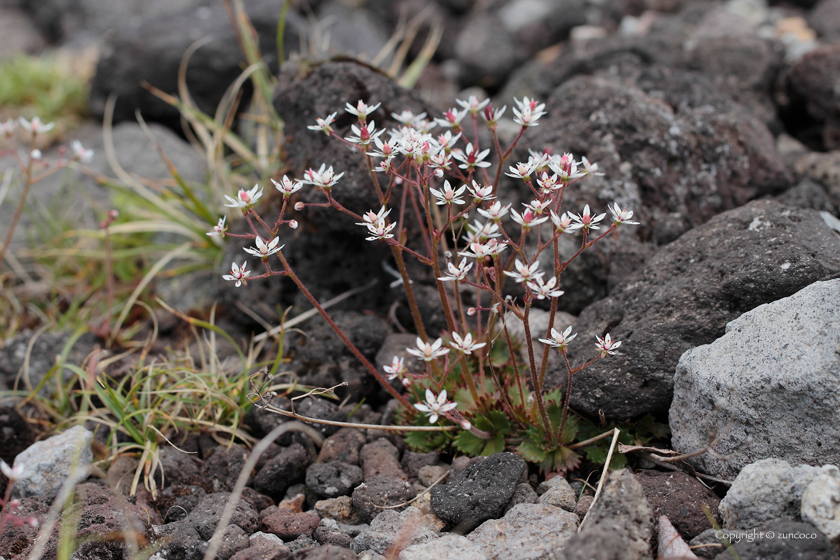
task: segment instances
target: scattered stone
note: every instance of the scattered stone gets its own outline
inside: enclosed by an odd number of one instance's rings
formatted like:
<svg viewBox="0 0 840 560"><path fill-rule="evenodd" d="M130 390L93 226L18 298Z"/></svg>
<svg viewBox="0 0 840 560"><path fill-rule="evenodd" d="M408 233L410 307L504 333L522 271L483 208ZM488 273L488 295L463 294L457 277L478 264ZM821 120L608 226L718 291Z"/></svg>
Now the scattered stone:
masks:
<svg viewBox="0 0 840 560"><path fill-rule="evenodd" d="M187 520L183 520L155 527L152 532L156 541L164 540L165 543L158 553L160 558L171 558L187 560L201 560L207 551L208 543L202 539L196 530Z"/></svg>
<svg viewBox="0 0 840 560"><path fill-rule="evenodd" d="M801 521L800 513L802 497L807 487L821 473L819 468L806 465L793 467L786 461L778 459L764 459L744 467L735 479L726 496L720 503L719 510L723 520L723 526L727 529L752 529L767 522L782 519Z"/></svg>
<svg viewBox="0 0 840 560"><path fill-rule="evenodd" d="M248 457L249 453L244 447L235 444L229 446L221 445L211 448L205 455L202 469L206 485L210 484L213 492L230 492L234 487Z"/></svg>
<svg viewBox="0 0 840 560"><path fill-rule="evenodd" d="M823 186L812 180L805 178L795 186L775 198L783 205L794 206L801 208L809 208L820 211L834 212L835 208L827 191Z"/></svg>
<svg viewBox="0 0 840 560"><path fill-rule="evenodd" d="M766 524L754 530L748 531L739 541L733 542L733 546L717 556L715 560L787 560L794 559L823 560L836 560L838 556L836 551L826 536L809 524L787 520L778 520Z"/></svg>
<svg viewBox="0 0 840 560"><path fill-rule="evenodd" d="M198 486L177 484L166 487L160 492L157 499L154 503L156 509L163 519L165 523L168 523L185 519L195 507L206 495L204 489ZM113 467L109 471L110 476Z"/></svg>
<svg viewBox="0 0 840 560"><path fill-rule="evenodd" d="M537 494L528 483L521 483L516 486L513 497L504 510L505 514L517 505L525 503L526 504L534 504L539 503L539 498Z"/></svg>
<svg viewBox="0 0 840 560"><path fill-rule="evenodd" d="M794 129L791 133L813 149L824 150L840 149L840 94L835 87L832 76L840 72L840 43L820 47L806 54L788 70L785 77L787 89L787 103L783 110L798 117L798 119L789 121Z"/></svg>
<svg viewBox="0 0 840 560"><path fill-rule="evenodd" d="M544 504L549 505L563 509L570 512L574 511L576 504L576 497L574 491L564 477L560 476L555 477L540 484L537 490L539 497L538 502Z"/></svg>
<svg viewBox="0 0 840 560"><path fill-rule="evenodd" d="M217 557L223 560L228 560L238 552L249 547L250 543L248 536L241 528L235 525L229 525L225 530L222 536L219 547L217 551Z"/></svg>
<svg viewBox="0 0 840 560"><path fill-rule="evenodd" d="M274 501L269 497L262 494L251 488L246 486L243 490L242 497L247 501L252 504L257 511L261 512L274 504ZM278 504L279 509L284 509L297 508L298 512L304 501L304 496L300 495L300 500L293 504L285 501Z"/></svg>
<svg viewBox="0 0 840 560"><path fill-rule="evenodd" d="M743 531L730 530L722 531L719 529L707 529L692 539L689 544L695 554L699 557L713 559L726 549L723 538L724 534L728 536L726 543L735 542L738 538L743 538L742 534L747 533Z"/></svg>
<svg viewBox="0 0 840 560"><path fill-rule="evenodd" d="M835 540L840 534L840 469L833 465L827 465L822 467L821 471L806 488L801 501L801 514L802 520L809 523L817 528L831 540Z"/></svg>
<svg viewBox="0 0 840 560"><path fill-rule="evenodd" d="M309 466L306 472L306 486L320 498L331 498L349 495L355 487L363 481L362 469L355 465L350 465L337 460L329 463L317 463Z"/></svg>
<svg viewBox="0 0 840 560"><path fill-rule="evenodd" d="M283 498L290 485L305 480L307 469L312 460L306 449L300 443L295 443L286 448L276 456L266 463L254 479L253 486L259 492L278 500Z"/></svg>
<svg viewBox="0 0 840 560"><path fill-rule="evenodd" d="M208 541L212 538L225 507L230 500L231 493L223 492L207 495L199 502L183 522L193 527L204 541ZM244 499L240 499L235 508L229 524L238 526L249 535L257 531L260 523L259 515L253 506Z"/></svg>
<svg viewBox="0 0 840 560"><path fill-rule="evenodd" d="M200 473L201 467L199 461L194 454L187 454L171 446L165 446L161 448L159 455L163 473L162 478L157 481L161 487L178 484L181 485L189 485L196 484L203 479Z"/></svg>
<svg viewBox="0 0 840 560"><path fill-rule="evenodd" d="M294 540L286 543L287 547L291 550L293 554L297 551L305 551L315 549L319 549L320 545L312 538L306 535L301 535Z"/></svg>
<svg viewBox="0 0 840 560"><path fill-rule="evenodd" d="M684 351L711 342L724 335L726 324L748 310L793 294L812 283L840 271L840 237L825 224L817 211L782 206L769 200L758 200L716 216L658 251L641 270L628 276L608 297L587 307L576 321L577 337L569 345L570 361L592 358L595 337L610 332L612 340L623 341L616 354L598 362L575 375L571 407L597 416L601 408L608 417L626 418L669 409L674 401L671 429L676 434L686 431L697 439L690 445L679 435L675 435L674 448L686 453L709 444L708 434L730 422L730 411L721 411L722 421L713 412L691 413L700 406L698 394L682 389L679 397L674 397L675 369ZM735 399L745 391L740 385L735 393L726 388L728 398ZM752 422L733 418L732 427ZM761 387L767 398L773 397L765 384ZM760 353L764 348L750 345L750 350ZM684 376L676 375L677 382L685 384ZM728 456L728 451L716 448L717 452Z"/></svg>
<svg viewBox="0 0 840 560"><path fill-rule="evenodd" d="M341 428L334 434L325 439L322 445L318 459L318 463L328 463L334 461L341 461L348 464L355 465L359 465L359 452L366 440L363 434L358 430L354 428Z"/></svg>
<svg viewBox="0 0 840 560"><path fill-rule="evenodd" d="M353 507L353 500L348 496L341 497L318 501L314 507L315 510L321 518L328 518L333 519L340 523L355 524L361 522Z"/></svg>
<svg viewBox="0 0 840 560"><path fill-rule="evenodd" d="M840 309L835 303L840 300L840 278L812 284L789 297L758 307L726 325L726 334L714 342L688 351L680 359L675 376L675 392L670 414L673 448L685 453L703 450L716 437L710 450L687 460L702 471L731 480L745 465L774 456L791 462L813 464L840 463L840 364L835 350L840 343ZM765 265L793 275L804 264L800 255L790 255L781 266ZM757 215L751 227L757 230L772 227ZM840 237L834 234L839 246Z"/></svg>
<svg viewBox="0 0 840 560"><path fill-rule="evenodd" d="M448 484L435 486L430 492L432 509L439 518L456 525L463 523L476 525L487 519L498 517L513 496L516 486L528 466L520 456L502 451L493 455L450 478Z"/></svg>
<svg viewBox="0 0 840 560"><path fill-rule="evenodd" d="M543 558L552 558L552 554L564 547L569 540L576 533L578 519L576 515L554 507L543 504L519 504L510 510L503 518L486 521L466 537L478 547L488 560L503 560L513 558L525 560L535 560Z"/></svg>
<svg viewBox="0 0 840 560"><path fill-rule="evenodd" d="M319 525L319 517L313 513L294 513L283 510L278 510L263 518L262 523L266 531L278 536L285 541L293 540L302 535L311 536L313 532Z"/></svg>
<svg viewBox="0 0 840 560"><path fill-rule="evenodd" d="M14 462L15 467L21 466L24 472L17 480L13 490L13 496L20 497L43 495L53 497L58 494L66 480L72 473L89 467L93 461L92 445L94 434L81 426L76 426L64 432L35 443L17 455Z"/></svg>
<svg viewBox="0 0 840 560"><path fill-rule="evenodd" d="M566 560L580 560L592 558L620 558L624 560L642 560L650 557L650 543L653 531L653 512L644 495L643 489L629 470L623 469L610 473L597 502L591 507L584 528L568 541L561 557Z"/></svg>
<svg viewBox="0 0 840 560"><path fill-rule="evenodd" d="M704 506L715 518L718 524L722 521L718 512L720 499L710 490L693 477L681 471L662 472L649 469L642 469L635 472L636 480L640 483L656 518L667 516L669 524L673 524L683 538L691 539L712 526L704 510Z"/></svg>
<svg viewBox="0 0 840 560"><path fill-rule="evenodd" d="M385 510L378 514L371 522L370 527L354 538L350 546L351 550L357 553L367 550L371 550L383 554L394 542L399 542L405 546L409 546L437 538L438 534L424 525L422 512L415 507L409 507L401 512L393 510Z"/></svg>
<svg viewBox="0 0 840 560"><path fill-rule="evenodd" d="M294 497L285 499L277 504L277 509L288 511L295 513L300 513L303 511L303 507L306 501L306 498L304 494L296 494Z"/></svg>
<svg viewBox="0 0 840 560"><path fill-rule="evenodd" d="M236 553L230 560L282 560L288 557L291 553L288 547L284 546L283 541L274 535L261 532L257 532L249 537L250 547Z"/></svg>
<svg viewBox="0 0 840 560"><path fill-rule="evenodd" d="M574 512L582 521L592 504L594 498L591 494L586 494L581 497L578 501L575 507Z"/></svg>
<svg viewBox="0 0 840 560"><path fill-rule="evenodd" d="M402 469L399 462L399 450L390 442L386 438L381 438L371 443L365 444L360 451L360 458L364 475L364 480L368 480L376 476L389 476L406 480L409 478Z"/></svg>
<svg viewBox="0 0 840 560"><path fill-rule="evenodd" d="M453 534L446 534L438 538L423 543L412 545L402 550L399 555L399 560L442 560L446 559L471 560L487 560L487 556L482 552L480 547L465 537Z"/></svg>
<svg viewBox="0 0 840 560"><path fill-rule="evenodd" d="M34 443L34 435L29 425L26 421L14 408L6 407L0 407L0 458L10 465L14 464L16 456Z"/></svg>
<svg viewBox="0 0 840 560"><path fill-rule="evenodd" d="M323 546L299 551L290 556L288 560L357 560L358 557L348 549L329 544Z"/></svg>
<svg viewBox="0 0 840 560"><path fill-rule="evenodd" d="M444 467L437 465L427 465L420 468L417 476L418 480L424 487L428 487L437 482L439 482L447 471Z"/></svg>
<svg viewBox="0 0 840 560"><path fill-rule="evenodd" d="M409 483L402 479L386 476L377 476L356 487L352 494L352 505L360 520L368 523L372 521L381 510L381 506L396 506L404 503L415 497L415 492Z"/></svg>
<svg viewBox="0 0 840 560"><path fill-rule="evenodd" d="M435 452L420 453L406 450L403 454L401 465L404 471L410 479L421 479L421 470L425 467L429 467L438 466L439 458L439 454ZM433 471L426 470L429 476ZM443 475L442 470L438 476ZM427 487L429 484L424 483Z"/></svg>
<svg viewBox="0 0 840 560"><path fill-rule="evenodd" d="M319 525L314 531L312 536L320 545L331 544L345 548L349 548L353 538L340 530L337 523L331 519L321 519Z"/></svg>

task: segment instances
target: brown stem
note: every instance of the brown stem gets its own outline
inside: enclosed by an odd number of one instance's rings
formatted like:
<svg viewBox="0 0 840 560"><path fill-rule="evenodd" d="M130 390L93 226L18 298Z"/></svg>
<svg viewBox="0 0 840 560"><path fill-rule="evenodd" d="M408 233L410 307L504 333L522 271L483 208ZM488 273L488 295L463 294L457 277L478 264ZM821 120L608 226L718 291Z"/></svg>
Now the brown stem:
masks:
<svg viewBox="0 0 840 560"><path fill-rule="evenodd" d="M13 217L2 246L0 249L0 263L2 263L4 258L13 238L13 235L22 214L29 191L33 183L32 178L32 172L33 160L31 153L34 148L36 134L33 132L29 158L24 173L25 180L24 189Z"/></svg>
<svg viewBox="0 0 840 560"><path fill-rule="evenodd" d="M542 396L542 388L539 382L538 370L536 369L529 321L529 317L531 302L531 298L526 295L526 304L523 323L525 331L525 341L527 345L532 382L534 386L534 394L540 413L542 419L545 432L549 439L549 444L554 445L554 436Z"/></svg>

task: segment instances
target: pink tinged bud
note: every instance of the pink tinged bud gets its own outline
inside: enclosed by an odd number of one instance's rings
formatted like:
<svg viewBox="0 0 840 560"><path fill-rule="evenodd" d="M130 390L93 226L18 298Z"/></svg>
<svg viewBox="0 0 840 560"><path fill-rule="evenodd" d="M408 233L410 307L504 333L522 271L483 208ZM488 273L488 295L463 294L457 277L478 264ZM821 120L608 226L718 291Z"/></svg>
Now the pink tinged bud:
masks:
<svg viewBox="0 0 840 560"><path fill-rule="evenodd" d="M243 202L250 203L251 199L247 192L243 190L239 190L239 197Z"/></svg>
<svg viewBox="0 0 840 560"><path fill-rule="evenodd" d="M486 120L491 121L492 121L494 116L494 112L492 107L492 103L489 103L484 109L484 115Z"/></svg>
<svg viewBox="0 0 840 560"><path fill-rule="evenodd" d="M434 172L435 177L438 178L442 178L444 175L444 173L442 169L436 169Z"/></svg>
<svg viewBox="0 0 840 560"><path fill-rule="evenodd" d="M476 310L474 307L470 307L469 309L468 307L467 314L469 316L473 316L476 314Z"/></svg>
<svg viewBox="0 0 840 560"><path fill-rule="evenodd" d="M296 204L295 202L294 209L297 211L301 211L305 208L305 204L302 202L297 202Z"/></svg>
<svg viewBox="0 0 840 560"><path fill-rule="evenodd" d="M39 523L37 519L33 517L32 517L27 520L27 521L29 525L33 528L37 528L39 525Z"/></svg>
<svg viewBox="0 0 840 560"><path fill-rule="evenodd" d="M407 377L406 377L402 379L402 381L403 385L407 387L411 385L411 379Z"/></svg>
<svg viewBox="0 0 840 560"><path fill-rule="evenodd" d="M295 220L290 220L288 224L291 229L297 229L299 226L298 222Z"/></svg>
<svg viewBox="0 0 840 560"><path fill-rule="evenodd" d="M472 426L470 422L466 420L465 420L460 423L461 428L465 430L469 430Z"/></svg>

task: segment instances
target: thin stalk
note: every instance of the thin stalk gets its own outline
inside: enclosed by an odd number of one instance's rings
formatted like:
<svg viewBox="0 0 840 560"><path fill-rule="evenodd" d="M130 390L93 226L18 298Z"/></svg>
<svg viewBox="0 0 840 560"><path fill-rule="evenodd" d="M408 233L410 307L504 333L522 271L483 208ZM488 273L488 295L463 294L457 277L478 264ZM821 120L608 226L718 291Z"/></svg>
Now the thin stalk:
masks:
<svg viewBox="0 0 840 560"><path fill-rule="evenodd" d="M531 298L526 295L526 303L523 323L525 331L525 341L527 345L532 382L534 386L534 394L540 413L543 423L545 431L549 438L549 442L553 447L554 443L554 433L552 432L550 423L542 396L542 388L539 382L539 376L535 364L534 354L529 321L529 316L531 304Z"/></svg>
<svg viewBox="0 0 840 560"><path fill-rule="evenodd" d="M24 189L4 240L2 248L0 248L0 262L1 264L13 238L14 233L22 214L28 194L33 183L32 178L32 172L33 160L31 153L34 148L36 135L33 133L30 149L30 155L24 173L25 180L24 185Z"/></svg>

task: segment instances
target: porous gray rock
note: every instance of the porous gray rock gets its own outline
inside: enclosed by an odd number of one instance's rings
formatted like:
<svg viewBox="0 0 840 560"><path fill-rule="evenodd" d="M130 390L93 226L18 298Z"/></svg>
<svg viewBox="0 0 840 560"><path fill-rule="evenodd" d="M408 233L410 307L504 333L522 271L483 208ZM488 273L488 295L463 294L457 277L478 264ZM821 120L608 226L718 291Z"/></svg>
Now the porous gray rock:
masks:
<svg viewBox="0 0 840 560"><path fill-rule="evenodd" d="M786 461L772 458L758 461L743 468L719 506L719 510L723 520L723 526L728 529L752 529L769 521L784 519L800 521L801 500L806 488L820 473L820 468L807 465L792 466Z"/></svg>
<svg viewBox="0 0 840 560"><path fill-rule="evenodd" d="M466 537L477 546L488 560L503 560L514 558L520 560L557 559L560 551L575 533L578 525L578 519L576 515L552 506L541 504L519 504L506 513L503 518L487 520Z"/></svg>
<svg viewBox="0 0 840 560"><path fill-rule="evenodd" d="M363 472L361 468L355 465L351 465L338 461L327 463L317 463L309 466L306 471L306 486L320 498L331 498L349 495L355 487L363 481Z"/></svg>
<svg viewBox="0 0 840 560"><path fill-rule="evenodd" d="M810 523L816 527L832 541L840 535L840 469L833 465L822 466L821 471L806 488L802 496L800 512L803 521Z"/></svg>
<svg viewBox="0 0 840 560"><path fill-rule="evenodd" d="M401 512L393 510L384 510L373 519L369 527L354 538L350 546L351 550L357 553L367 550L372 550L381 554L398 540L408 546L421 543L438 538L437 533L424 525L424 517L421 511L412 506Z"/></svg>
<svg viewBox="0 0 840 560"><path fill-rule="evenodd" d="M364 522L371 522L381 510L381 506L397 506L406 502L415 497L415 491L407 481L395 477L380 475L366 481L354 489L352 493L352 504L356 514Z"/></svg>
<svg viewBox="0 0 840 560"><path fill-rule="evenodd" d="M471 465L456 475L446 484L433 487L430 493L432 510L441 519L457 525L463 523L476 525L487 519L498 517L513 496L516 486L528 466L520 456L506 452L500 452L492 455L481 462Z"/></svg>
<svg viewBox="0 0 840 560"><path fill-rule="evenodd" d="M305 479L308 467L311 462L311 457L304 447L298 443L294 443L272 459L262 468L254 479L253 485L256 490L275 499L282 499L289 486Z"/></svg>
<svg viewBox="0 0 840 560"><path fill-rule="evenodd" d="M717 556L716 560L784 560L797 559L820 560L837 560L838 555L836 550L826 536L809 524L787 520L777 520L763 525L753 530L747 532L730 548L726 548L723 553Z"/></svg>
<svg viewBox="0 0 840 560"><path fill-rule="evenodd" d="M20 497L43 495L51 497L56 496L70 475L88 468L92 464L93 456L91 447L94 437L93 433L81 426L76 426L64 432L35 443L17 455L13 466L22 468L22 474L16 481L13 491L13 496Z"/></svg>
<svg viewBox="0 0 840 560"><path fill-rule="evenodd" d="M682 356L676 369L674 401L670 413L673 447L685 453L703 450L712 441L712 448L688 460L702 471L726 478L733 478L742 467L761 459L776 457L793 463L840 464L840 358L836 351L840 341L840 307L840 279L814 283L791 296L753 309L726 325L726 334L714 342L688 351ZM798 255L789 255L790 259L778 265L766 263L780 275L796 270L802 262ZM766 227L760 217L755 217L754 229Z"/></svg>
<svg viewBox="0 0 840 560"><path fill-rule="evenodd" d="M207 495L196 505L184 521L179 523L185 523L194 528L203 540L209 541L213 536L225 507L230 500L231 494L227 492L220 492ZM257 531L260 523L260 517L253 505L243 499L239 499L229 523L239 527L248 535Z"/></svg>
<svg viewBox="0 0 840 560"><path fill-rule="evenodd" d="M467 560L488 560L486 555L482 552L480 547L465 537L453 534L446 534L437 539L418 544L414 544L404 549L398 556L399 560L446 560L450 559Z"/></svg>
<svg viewBox="0 0 840 560"><path fill-rule="evenodd" d="M574 511L576 504L576 498L575 493L565 478L561 476L557 476L540 484L537 490L539 497L539 503L545 504L560 508L570 512Z"/></svg>
<svg viewBox="0 0 840 560"><path fill-rule="evenodd" d="M782 108L783 112L795 117L788 120L794 129L790 132L813 149L830 150L840 148L840 93L837 89L833 78L840 70L840 44L832 44L822 46L806 54L786 71L785 82L787 87L786 104Z"/></svg>
<svg viewBox="0 0 840 560"><path fill-rule="evenodd" d="M610 333L612 340L623 341L617 353L576 374L572 390L572 408L597 416L599 410L614 418L638 417L646 413L665 412L671 405L675 380L674 371L683 353L696 346L710 343L725 335L725 325L750 309L791 295L814 282L840 272L840 237L827 226L817 211L783 206L773 201L759 200L716 216L658 251L640 270L632 274L606 298L586 308L575 323L578 336L568 345L572 363L593 357L595 337ZM702 446L707 444L710 430L702 428ZM698 419L698 424L712 419L711 415ZM681 451L697 450L701 447L684 448L677 445ZM762 347L751 347L750 351L761 353ZM724 413L721 428L730 414ZM738 387L737 394L743 394L744 387Z"/></svg>

